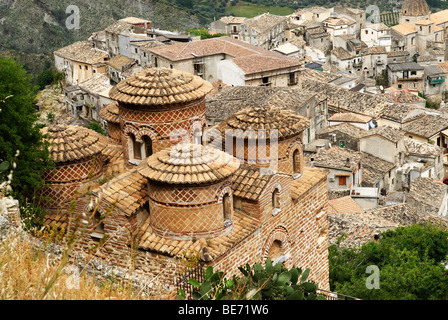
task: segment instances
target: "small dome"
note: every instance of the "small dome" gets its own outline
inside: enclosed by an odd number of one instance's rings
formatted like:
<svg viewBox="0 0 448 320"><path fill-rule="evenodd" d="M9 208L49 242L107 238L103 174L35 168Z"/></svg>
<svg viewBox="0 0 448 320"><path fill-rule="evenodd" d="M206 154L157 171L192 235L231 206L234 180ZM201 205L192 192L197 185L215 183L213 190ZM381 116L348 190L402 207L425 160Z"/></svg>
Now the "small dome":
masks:
<svg viewBox="0 0 448 320"><path fill-rule="evenodd" d="M416 16L414 17L429 15L430 11L428 5L425 0L405 0L401 8L401 14L407 16Z"/></svg>
<svg viewBox="0 0 448 320"><path fill-rule="evenodd" d="M144 176L151 180L171 184L199 184L219 181L229 176L240 167L236 159L226 153L214 148L193 144L179 144L173 147L165 149L151 156L145 161L141 163L138 170Z"/></svg>
<svg viewBox="0 0 448 320"><path fill-rule="evenodd" d="M286 138L300 133L309 127L310 121L304 117L301 116L291 110L268 106L262 107L253 107L242 110L229 117L229 118L218 125L218 129L224 134L226 129L242 130L241 134L235 131L234 132L234 136L236 137L252 139L268 139L271 135L271 130L278 130L278 139ZM254 131L244 132L246 130L252 130Z"/></svg>
<svg viewBox="0 0 448 320"><path fill-rule="evenodd" d="M109 94L112 99L122 103L138 105L164 105L188 102L202 98L212 89L212 85L201 78L188 73L177 70L164 68L150 68L137 73L123 80L110 90Z"/></svg>
<svg viewBox="0 0 448 320"><path fill-rule="evenodd" d="M99 114L101 118L109 122L114 123L119 123L119 112L118 103L115 101L105 106L100 110Z"/></svg>
<svg viewBox="0 0 448 320"><path fill-rule="evenodd" d="M57 163L60 162L70 162L93 156L101 152L106 146L106 137L92 130L83 127L71 125L57 125L53 127L45 127L41 129L41 132L49 136L44 138L50 143L49 150L51 158Z"/></svg>

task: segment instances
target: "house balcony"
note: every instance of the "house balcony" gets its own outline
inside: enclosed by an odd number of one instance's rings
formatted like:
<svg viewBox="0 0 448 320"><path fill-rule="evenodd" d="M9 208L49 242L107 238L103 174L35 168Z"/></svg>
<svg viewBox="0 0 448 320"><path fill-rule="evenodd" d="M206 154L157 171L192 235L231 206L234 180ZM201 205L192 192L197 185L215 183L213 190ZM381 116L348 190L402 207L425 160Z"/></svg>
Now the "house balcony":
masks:
<svg viewBox="0 0 448 320"><path fill-rule="evenodd" d="M429 80L429 84L437 84L445 82L445 78L430 78Z"/></svg>

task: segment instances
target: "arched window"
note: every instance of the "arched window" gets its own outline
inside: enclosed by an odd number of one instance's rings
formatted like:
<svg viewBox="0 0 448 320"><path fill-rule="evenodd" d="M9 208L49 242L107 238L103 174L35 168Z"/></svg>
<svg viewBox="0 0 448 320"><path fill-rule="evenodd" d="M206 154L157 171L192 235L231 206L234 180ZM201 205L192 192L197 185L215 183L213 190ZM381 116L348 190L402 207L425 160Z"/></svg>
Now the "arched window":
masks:
<svg viewBox="0 0 448 320"><path fill-rule="evenodd" d="M145 159L153 154L152 139L147 136L143 136L142 140L143 140L144 147L145 153Z"/></svg>
<svg viewBox="0 0 448 320"><path fill-rule="evenodd" d="M202 143L202 133L200 129L195 129L193 133L193 143L196 144L201 145Z"/></svg>
<svg viewBox="0 0 448 320"><path fill-rule="evenodd" d="M103 220L99 211L92 211L91 210L90 215L92 219L92 233L90 234L92 238L100 239L104 237L105 231L105 226Z"/></svg>
<svg viewBox="0 0 448 320"><path fill-rule="evenodd" d="M142 158L142 153L141 151L142 143L136 140L135 136L131 133L130 134L130 139L132 144L133 152L133 158L136 159L141 160Z"/></svg>
<svg viewBox="0 0 448 320"><path fill-rule="evenodd" d="M281 256L282 254L282 247L281 249L282 244L280 240L274 240L269 250L268 254L268 258L272 259L270 260L275 260Z"/></svg>
<svg viewBox="0 0 448 320"><path fill-rule="evenodd" d="M293 153L293 173L300 173L300 153L298 149L296 149Z"/></svg>
<svg viewBox="0 0 448 320"><path fill-rule="evenodd" d="M273 191L272 198L272 205L273 209L280 209L280 200L279 191L280 190L276 189Z"/></svg>
<svg viewBox="0 0 448 320"><path fill-rule="evenodd" d="M225 226L230 223L231 219L231 198L229 194L227 192L223 197L222 201L223 207L223 214L224 222Z"/></svg>

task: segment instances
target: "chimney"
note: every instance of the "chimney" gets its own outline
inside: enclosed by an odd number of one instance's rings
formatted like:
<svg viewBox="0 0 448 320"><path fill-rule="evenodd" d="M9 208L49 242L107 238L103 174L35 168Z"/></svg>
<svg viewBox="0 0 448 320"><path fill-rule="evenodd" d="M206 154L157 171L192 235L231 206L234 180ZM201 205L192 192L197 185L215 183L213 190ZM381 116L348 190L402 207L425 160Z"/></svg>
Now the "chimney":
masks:
<svg viewBox="0 0 448 320"><path fill-rule="evenodd" d="M310 167L313 167L314 165L314 159L312 156L310 159Z"/></svg>
<svg viewBox="0 0 448 320"><path fill-rule="evenodd" d="M347 158L346 161L346 165L344 166L349 167L350 167L350 158Z"/></svg>

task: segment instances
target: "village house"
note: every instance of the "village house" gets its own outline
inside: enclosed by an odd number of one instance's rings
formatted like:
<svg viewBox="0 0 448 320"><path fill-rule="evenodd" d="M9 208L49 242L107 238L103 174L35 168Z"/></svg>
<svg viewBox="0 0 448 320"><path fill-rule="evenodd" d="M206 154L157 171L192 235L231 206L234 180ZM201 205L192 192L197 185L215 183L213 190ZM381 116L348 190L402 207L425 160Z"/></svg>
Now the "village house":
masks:
<svg viewBox="0 0 448 320"><path fill-rule="evenodd" d="M75 85L83 81L88 79L97 73L104 73L107 71L107 67L106 63L109 57L108 53L99 49L94 48L91 41L79 41L58 50L54 52L55 63L55 67L58 72L63 73L65 77L65 81L68 86Z"/></svg>
<svg viewBox="0 0 448 320"><path fill-rule="evenodd" d="M337 146L341 148L347 148L352 150L359 151L359 141L361 137L365 134L365 130L358 127L348 122L344 122L334 125L329 125L322 131L318 134L317 138L326 140L333 146Z"/></svg>
<svg viewBox="0 0 448 320"><path fill-rule="evenodd" d="M319 149L310 159L310 165L318 168L322 168L330 171L327 177L328 182L329 198L332 199L346 195L350 195L352 190L358 187L361 187L362 175L362 153L350 149L335 147L327 149Z"/></svg>
<svg viewBox="0 0 448 320"><path fill-rule="evenodd" d="M365 130L369 130L375 127L374 123L372 121L372 117L357 114L348 112L349 113L336 113L331 116L327 121L328 121L328 126L332 126L337 125L343 123L348 123L352 125Z"/></svg>
<svg viewBox="0 0 448 320"><path fill-rule="evenodd" d="M316 48L324 52L328 51L332 45L330 38L330 34L326 31L321 23L318 24L314 23L301 28L305 40L307 45L311 47Z"/></svg>
<svg viewBox="0 0 448 320"><path fill-rule="evenodd" d="M246 20L241 23L241 27L239 29L239 39L251 44L268 50L274 48L288 40L286 37L286 33L288 17L275 15L268 13L264 13L257 16Z"/></svg>
<svg viewBox="0 0 448 320"><path fill-rule="evenodd" d="M181 43L165 47L154 48L149 50L153 57L153 67L161 67L179 69L197 75L210 82L214 82L220 80L227 85L242 86L278 86L285 87L297 84L297 75L303 64L299 60L287 57L279 53L267 50L230 37L220 37L186 43Z"/></svg>
<svg viewBox="0 0 448 320"><path fill-rule="evenodd" d="M446 82L445 84L446 77L445 72L437 65L425 66L424 69L424 91L425 96L432 96L434 95L443 96L446 91Z"/></svg>
<svg viewBox="0 0 448 320"><path fill-rule="evenodd" d="M123 73L131 68L136 64L136 60L133 59L125 56L119 55L117 55L109 60L107 63L108 67L108 72L110 79L111 84L115 85L125 78L123 75Z"/></svg>
<svg viewBox="0 0 448 320"><path fill-rule="evenodd" d="M202 132L206 117L205 97L211 89L211 84L196 76L175 69L156 68L144 70L125 79L111 90L110 95L116 102L105 107L101 114L120 130L120 134L110 133L116 138L102 142L94 132L62 128L54 130L52 141L64 143L64 147L55 146L50 154L62 162L62 169L57 172L66 184L73 185L76 178L76 188L68 190L63 197L55 196L60 184L50 185L46 193L59 207L52 207L45 219L46 224L73 230L69 217L59 210L73 201L73 190L78 189L73 215L85 217L81 221L87 229L74 249L77 254L99 244L107 234L108 240L92 254L106 263L126 268L132 253L133 270L152 279L157 276L158 282L171 291L184 280L179 276L186 270L183 260L193 256L198 258L197 269L210 265L231 275L239 273L238 266L257 262L262 263L268 258L283 263L288 268L295 266L311 268L310 279L316 282L321 290L329 290L327 202L327 170L304 166L302 135L310 121L291 110L266 106L247 108L233 114L213 128L223 137L229 136L230 140L222 139L223 146L218 149L218 139L201 145L194 143L197 129ZM97 182L104 166L109 166L119 160L124 166L102 185ZM251 131L242 149L235 149L228 143L241 138L239 129ZM272 136L272 130L278 137L278 144L267 144L270 150L278 149L278 153L265 151L259 139ZM85 169L86 177L93 160L95 164L93 179L78 179L80 175L73 175L79 166ZM143 84L148 88L135 95L136 88ZM179 133L176 137L170 136L173 130ZM120 126L116 126L118 109ZM156 94L157 87L166 89ZM260 155L253 162L252 154ZM82 138L82 145L75 142Z"/></svg>
<svg viewBox="0 0 448 320"><path fill-rule="evenodd" d="M400 63L388 65L387 68L389 83L392 86L398 89L407 89L412 92L423 92L424 88L424 67L415 62L407 62L405 63Z"/></svg>
<svg viewBox="0 0 448 320"><path fill-rule="evenodd" d="M356 28L356 21L346 16L342 15L338 15L334 16L333 15L323 21L323 26L326 32L328 32L330 36L330 42L334 42L335 37L343 35L353 35L355 36L358 30Z"/></svg>
<svg viewBox="0 0 448 320"><path fill-rule="evenodd" d="M403 125L402 130L406 132L406 136L410 138L425 142L431 143L443 148L447 148L448 139L447 135L448 133L448 120L447 116L439 114L435 112L425 112L425 113Z"/></svg>
<svg viewBox="0 0 448 320"><path fill-rule="evenodd" d="M360 40L364 42L369 48L376 47L384 47L388 53L391 49L392 41L390 33L390 28L383 23L370 23L363 27L360 32Z"/></svg>
<svg viewBox="0 0 448 320"><path fill-rule="evenodd" d="M236 39L239 39L239 35L241 28L242 23L248 19L244 17L225 16L223 17L222 17L218 20L213 21L210 25L210 31L213 32L224 34L226 34Z"/></svg>

